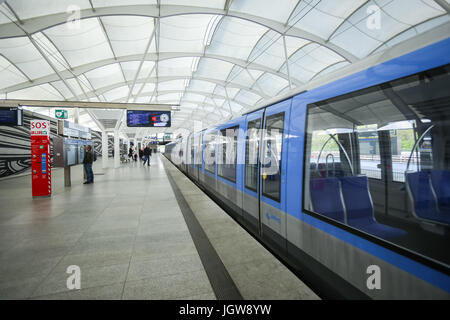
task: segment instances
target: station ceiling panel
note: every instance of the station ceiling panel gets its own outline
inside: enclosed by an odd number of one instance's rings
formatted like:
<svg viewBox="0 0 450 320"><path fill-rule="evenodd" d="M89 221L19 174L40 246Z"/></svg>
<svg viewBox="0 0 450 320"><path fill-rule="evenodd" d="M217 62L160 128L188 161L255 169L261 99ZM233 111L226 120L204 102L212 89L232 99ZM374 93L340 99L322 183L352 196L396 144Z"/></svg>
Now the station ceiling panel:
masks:
<svg viewBox="0 0 450 320"><path fill-rule="evenodd" d="M449 22L449 0L443 0L304 0L188 0L35 0L9 0L0 4L0 96L8 98L180 104L180 111L173 114L173 126L188 126L196 112L204 112L203 121L212 122L247 111L256 105L353 63Z"/></svg>

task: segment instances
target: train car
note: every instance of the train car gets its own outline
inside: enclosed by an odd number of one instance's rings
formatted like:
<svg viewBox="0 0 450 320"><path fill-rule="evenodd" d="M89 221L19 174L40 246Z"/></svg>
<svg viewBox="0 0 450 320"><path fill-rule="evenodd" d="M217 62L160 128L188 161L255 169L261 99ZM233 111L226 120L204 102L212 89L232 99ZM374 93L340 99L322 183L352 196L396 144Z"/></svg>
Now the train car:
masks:
<svg viewBox="0 0 450 320"><path fill-rule="evenodd" d="M384 299L450 299L449 263L450 217L450 39L446 39L293 96L243 115L220 125L192 134L184 141L178 141L166 147L166 155L170 160L178 146L189 154L180 161L173 162L250 232L263 243L324 298Z"/></svg>

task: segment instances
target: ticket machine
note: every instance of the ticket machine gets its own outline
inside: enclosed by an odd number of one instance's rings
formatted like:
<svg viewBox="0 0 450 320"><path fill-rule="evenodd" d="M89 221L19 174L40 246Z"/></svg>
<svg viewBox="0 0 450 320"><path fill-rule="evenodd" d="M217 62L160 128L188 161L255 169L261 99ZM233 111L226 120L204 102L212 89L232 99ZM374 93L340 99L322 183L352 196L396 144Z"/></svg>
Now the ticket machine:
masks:
<svg viewBox="0 0 450 320"><path fill-rule="evenodd" d="M31 120L30 123L31 148L32 192L32 197L37 197L50 196L52 187L51 182L51 152L50 129L50 121L44 120Z"/></svg>

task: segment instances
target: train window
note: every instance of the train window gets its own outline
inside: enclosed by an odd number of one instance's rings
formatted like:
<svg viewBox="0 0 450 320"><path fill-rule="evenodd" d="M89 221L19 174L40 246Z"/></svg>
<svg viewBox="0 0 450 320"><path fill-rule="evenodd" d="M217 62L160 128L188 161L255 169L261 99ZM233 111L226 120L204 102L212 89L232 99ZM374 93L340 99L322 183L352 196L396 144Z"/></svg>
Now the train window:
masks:
<svg viewBox="0 0 450 320"><path fill-rule="evenodd" d="M435 260L450 264L450 252L448 245L450 237L450 94L448 88L450 66L442 67L338 97L308 105L305 153L304 182L304 211L315 213L367 234L392 243Z"/></svg>
<svg viewBox="0 0 450 320"><path fill-rule="evenodd" d="M335 133L329 133L322 131L315 131L312 136L310 158L310 162L313 167L311 174L315 177L326 177L339 175L343 169L341 158L340 145L338 140L338 135Z"/></svg>
<svg viewBox="0 0 450 320"><path fill-rule="evenodd" d="M205 141L205 151L204 155L205 169L210 172L214 174L215 174L216 162L216 144L217 132L212 132L214 133L210 133L206 134Z"/></svg>
<svg viewBox="0 0 450 320"><path fill-rule="evenodd" d="M218 146L218 175L234 182L236 181L236 170L237 150L237 146L239 130L239 126L235 126L235 127L224 129L220 131Z"/></svg>
<svg viewBox="0 0 450 320"><path fill-rule="evenodd" d="M391 150L392 158L392 180L398 182L404 183L405 179L406 165L408 160L410 159L410 165L407 172L420 171L421 163L418 150L412 153L415 142L419 138L415 129L414 131L415 121L401 121L390 125Z"/></svg>
<svg viewBox="0 0 450 320"><path fill-rule="evenodd" d="M262 163L262 191L263 195L276 201L280 201L281 179L281 160L283 140L284 117L284 113L281 113L273 115L267 117L264 135L264 139Z"/></svg>
<svg viewBox="0 0 450 320"><path fill-rule="evenodd" d="M256 192L257 190L258 168L259 146L260 137L261 119L257 119L249 122L248 121L248 125L246 139L245 167L245 187Z"/></svg>

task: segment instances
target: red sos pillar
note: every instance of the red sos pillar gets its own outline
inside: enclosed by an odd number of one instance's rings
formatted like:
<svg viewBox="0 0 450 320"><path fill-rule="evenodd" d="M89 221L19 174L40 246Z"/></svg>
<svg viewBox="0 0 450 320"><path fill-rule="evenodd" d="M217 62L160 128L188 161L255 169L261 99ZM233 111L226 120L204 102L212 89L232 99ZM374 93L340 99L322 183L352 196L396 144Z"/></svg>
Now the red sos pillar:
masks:
<svg viewBox="0 0 450 320"><path fill-rule="evenodd" d="M50 147L51 149L50 140L50 121L44 120L31 120L30 124L31 150L32 190L32 196L36 197L51 196L51 162Z"/></svg>

